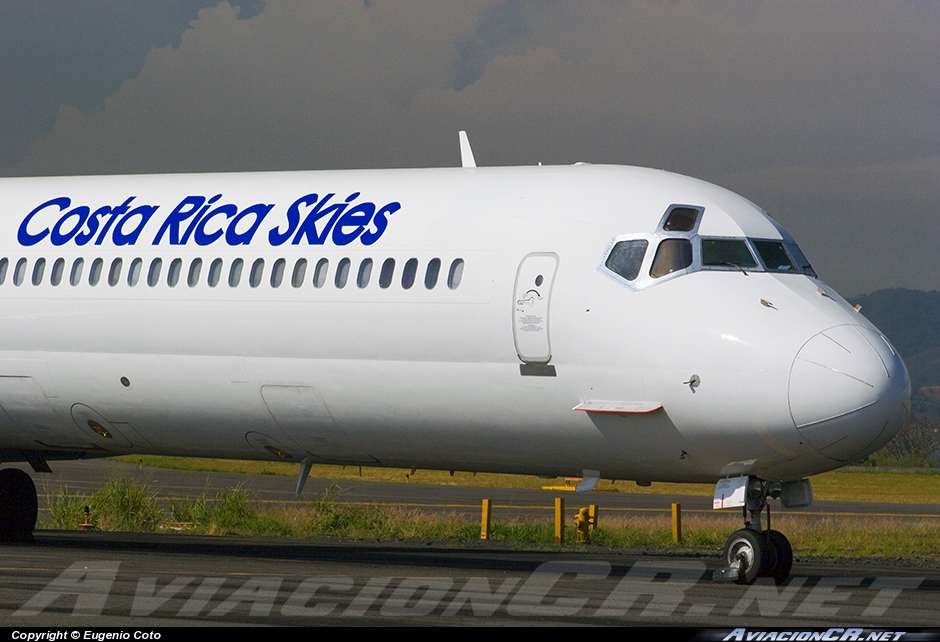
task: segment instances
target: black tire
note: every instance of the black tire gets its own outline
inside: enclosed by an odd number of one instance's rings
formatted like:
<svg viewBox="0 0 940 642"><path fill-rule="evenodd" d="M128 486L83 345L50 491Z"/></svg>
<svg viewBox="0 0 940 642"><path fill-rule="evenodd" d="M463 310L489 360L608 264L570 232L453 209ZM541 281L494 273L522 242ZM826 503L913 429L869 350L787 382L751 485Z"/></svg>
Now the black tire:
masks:
<svg viewBox="0 0 940 642"><path fill-rule="evenodd" d="M766 545L758 532L748 529L740 529L731 535L727 540L724 547L723 558L727 567L738 569L737 584L752 584L759 576L762 568L766 568L767 551L772 549Z"/></svg>
<svg viewBox="0 0 940 642"><path fill-rule="evenodd" d="M776 561L771 575L774 579L777 585L784 583L788 578L792 569L793 557L792 547L789 541L780 531L770 530L765 532L765 538L769 548L773 548L776 555Z"/></svg>
<svg viewBox="0 0 940 642"><path fill-rule="evenodd" d="M778 561L777 556L777 552L775 548L770 542L765 531L760 533L762 541L762 555L760 569L758 575L760 577L774 577Z"/></svg>
<svg viewBox="0 0 940 642"><path fill-rule="evenodd" d="M22 470L9 468L0 470L0 542L7 543L20 543L31 542L38 514L38 500L35 486L30 476Z"/></svg>

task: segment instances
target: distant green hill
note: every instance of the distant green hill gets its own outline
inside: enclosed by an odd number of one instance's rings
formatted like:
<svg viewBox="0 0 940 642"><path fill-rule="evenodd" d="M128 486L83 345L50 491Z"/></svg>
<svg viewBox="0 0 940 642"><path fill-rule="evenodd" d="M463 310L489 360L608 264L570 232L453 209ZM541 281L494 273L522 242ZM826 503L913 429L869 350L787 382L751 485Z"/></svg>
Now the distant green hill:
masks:
<svg viewBox="0 0 940 642"><path fill-rule="evenodd" d="M911 375L914 409L921 412L931 412L940 416L940 401L935 394L928 396L921 391L925 387L940 387L940 291L922 291L896 288L880 290L867 295L855 297L853 302L861 305L863 314L882 330L903 357Z"/></svg>

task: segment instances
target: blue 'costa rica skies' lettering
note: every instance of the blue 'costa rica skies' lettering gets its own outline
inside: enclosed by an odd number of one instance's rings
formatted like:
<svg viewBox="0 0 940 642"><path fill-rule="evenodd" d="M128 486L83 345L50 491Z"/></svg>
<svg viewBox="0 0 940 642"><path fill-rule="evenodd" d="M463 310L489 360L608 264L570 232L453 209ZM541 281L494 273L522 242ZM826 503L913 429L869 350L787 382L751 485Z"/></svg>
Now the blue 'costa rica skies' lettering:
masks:
<svg viewBox="0 0 940 642"><path fill-rule="evenodd" d="M270 245L348 245L358 240L363 245L373 245L388 228L389 217L402 208L396 200L380 206L370 201L359 201L360 192L353 192L344 199L337 198L335 193L309 193L298 198L278 214L278 204L258 202L244 207L225 201L223 194L187 196L172 208L137 202L137 196L127 196L120 204L92 206L75 203L67 195L53 198L38 205L24 217L18 228L17 239L21 246L29 247L47 241L54 246L112 243L117 246L135 245L139 242L154 245L188 245L208 246L217 243L233 246L249 245L263 227Z"/></svg>

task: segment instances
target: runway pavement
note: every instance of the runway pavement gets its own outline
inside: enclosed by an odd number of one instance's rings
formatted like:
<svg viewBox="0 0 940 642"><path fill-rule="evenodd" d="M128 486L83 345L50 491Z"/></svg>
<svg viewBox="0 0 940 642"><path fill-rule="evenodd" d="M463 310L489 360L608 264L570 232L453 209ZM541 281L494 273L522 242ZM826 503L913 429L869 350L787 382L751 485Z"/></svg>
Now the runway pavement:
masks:
<svg viewBox="0 0 940 642"><path fill-rule="evenodd" d="M877 565L797 563L787 585L759 584L747 587L710 581L718 559L626 554L611 550L586 553L571 549L524 551L483 543L462 547L437 546L424 542L399 543L273 540L269 539L57 532L38 534L34 545L0 547L0 624L10 627L161 627L183 625L283 624L288 625L421 625L614 624L793 628L828 627L905 630L940 626L940 570Z"/></svg>

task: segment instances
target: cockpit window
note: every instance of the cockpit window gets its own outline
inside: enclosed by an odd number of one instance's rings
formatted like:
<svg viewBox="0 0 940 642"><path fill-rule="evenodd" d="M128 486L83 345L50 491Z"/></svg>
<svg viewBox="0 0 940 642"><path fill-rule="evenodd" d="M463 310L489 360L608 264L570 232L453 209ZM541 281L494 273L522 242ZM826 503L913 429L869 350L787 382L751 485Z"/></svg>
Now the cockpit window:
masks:
<svg viewBox="0 0 940 642"><path fill-rule="evenodd" d="M689 207L677 206L670 211L663 225L663 231L680 232L685 232L692 231L695 227L701 210Z"/></svg>
<svg viewBox="0 0 940 642"><path fill-rule="evenodd" d="M741 268L757 268L757 263L743 239L702 239L702 266L717 266Z"/></svg>
<svg viewBox="0 0 940 642"><path fill-rule="evenodd" d="M796 269L785 249L783 243L779 241L761 240L754 240L754 245L766 269L771 272L794 272Z"/></svg>
<svg viewBox="0 0 940 642"><path fill-rule="evenodd" d="M638 276L648 245L648 240L627 240L616 243L610 253L605 263L607 268L629 281L633 281Z"/></svg>
<svg viewBox="0 0 940 642"><path fill-rule="evenodd" d="M618 235L609 241L596 267L598 271L632 291L641 291L654 285L706 270L712 274L706 278L738 278L729 273L738 272L746 276L752 273L783 273L814 278L818 276L794 240L777 226L780 235L775 238L744 237L745 220L736 228L742 235L734 236L735 227L723 224L719 215L713 228L718 234L727 229L726 236L704 236L699 231L705 223L705 206L675 203L668 206L655 229Z"/></svg>
<svg viewBox="0 0 940 642"><path fill-rule="evenodd" d="M793 240L785 243L786 247L794 261L796 261L798 270L811 277L816 278L817 274L797 244Z"/></svg>
<svg viewBox="0 0 940 642"><path fill-rule="evenodd" d="M657 278L688 267L692 264L693 255L691 242L687 239L673 238L668 238L660 242L650 270L650 277Z"/></svg>

